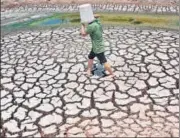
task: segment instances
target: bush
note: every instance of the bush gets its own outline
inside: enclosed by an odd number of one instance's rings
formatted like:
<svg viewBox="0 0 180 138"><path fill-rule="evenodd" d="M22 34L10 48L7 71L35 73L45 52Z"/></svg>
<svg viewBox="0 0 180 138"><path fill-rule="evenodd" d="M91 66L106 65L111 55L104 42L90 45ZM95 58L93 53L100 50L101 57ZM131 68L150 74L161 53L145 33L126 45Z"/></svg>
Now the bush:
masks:
<svg viewBox="0 0 180 138"><path fill-rule="evenodd" d="M78 22L79 23L80 22L80 18L74 18L76 19L71 19L72 24L73 23L77 23Z"/></svg>
<svg viewBox="0 0 180 138"><path fill-rule="evenodd" d="M142 22L140 21L133 21L133 24L142 24Z"/></svg>
<svg viewBox="0 0 180 138"><path fill-rule="evenodd" d="M129 18L129 22L131 22L135 20L133 18Z"/></svg>

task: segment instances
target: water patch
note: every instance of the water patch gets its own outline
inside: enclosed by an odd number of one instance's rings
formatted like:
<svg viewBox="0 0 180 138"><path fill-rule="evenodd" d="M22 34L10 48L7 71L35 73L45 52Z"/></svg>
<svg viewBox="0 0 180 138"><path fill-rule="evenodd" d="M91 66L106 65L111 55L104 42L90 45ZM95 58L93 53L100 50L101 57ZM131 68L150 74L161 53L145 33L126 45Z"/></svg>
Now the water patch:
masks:
<svg viewBox="0 0 180 138"><path fill-rule="evenodd" d="M19 19L21 20L16 20L10 21L7 23L3 25L1 25L2 31L12 31L26 29L31 29L36 28L36 29L44 27L58 27L63 24L66 24L70 22L68 19L64 18L56 17L51 17L54 15L47 16L46 14L46 17L38 15L34 15L32 16Z"/></svg>

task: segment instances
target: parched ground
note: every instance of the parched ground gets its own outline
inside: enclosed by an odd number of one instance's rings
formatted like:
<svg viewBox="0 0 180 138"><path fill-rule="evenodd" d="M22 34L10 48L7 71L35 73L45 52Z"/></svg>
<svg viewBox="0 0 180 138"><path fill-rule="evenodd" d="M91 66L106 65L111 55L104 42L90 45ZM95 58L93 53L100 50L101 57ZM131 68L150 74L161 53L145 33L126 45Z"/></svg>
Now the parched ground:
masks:
<svg viewBox="0 0 180 138"><path fill-rule="evenodd" d="M178 103L179 99L179 70L178 66L179 60L179 36L177 31L147 30L132 29L117 27L104 28L104 35L107 59L111 64L114 71L117 77L113 80L95 76L89 78L82 74L87 65L87 55L90 50L91 44L89 37L82 38L79 34L79 28L75 28L34 31L27 31L9 34L2 36L1 43L1 99L2 127L8 137L32 136L36 137L41 135L57 137L63 136L68 137L92 136L97 137L111 137L115 136L122 137L159 137L178 137L179 131L179 107ZM101 68L97 67L96 70L97 74L102 72Z"/></svg>
<svg viewBox="0 0 180 138"><path fill-rule="evenodd" d="M75 4L92 3L97 3L101 4L110 3L118 4L123 3L140 4L145 4L143 5L149 4L154 5L158 4L156 5L166 5L164 6L176 5L178 4L178 0L36 0L38 1L30 0L1 0L1 8L7 7L10 8L16 6L31 4L38 4L36 5L43 4Z"/></svg>

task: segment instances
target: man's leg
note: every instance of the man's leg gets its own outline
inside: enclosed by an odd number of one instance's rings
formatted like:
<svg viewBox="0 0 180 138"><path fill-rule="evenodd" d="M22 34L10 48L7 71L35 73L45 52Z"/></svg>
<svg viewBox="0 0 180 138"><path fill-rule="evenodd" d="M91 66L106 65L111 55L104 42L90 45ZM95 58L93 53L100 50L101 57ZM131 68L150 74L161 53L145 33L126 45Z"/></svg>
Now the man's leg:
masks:
<svg viewBox="0 0 180 138"><path fill-rule="evenodd" d="M94 57L95 57L95 53L92 51L91 51L88 57L89 59L88 60L88 64L87 75L89 75L90 77L92 69L93 65Z"/></svg>
<svg viewBox="0 0 180 138"><path fill-rule="evenodd" d="M99 59L100 63L104 65L105 70L107 70L112 78L113 77L115 76L112 70L110 65L107 61L106 56L105 58L104 52L102 53L97 54L97 58Z"/></svg>
<svg viewBox="0 0 180 138"><path fill-rule="evenodd" d="M114 74L109 63L107 62L105 63L104 64L105 71L106 69L108 71L110 75L112 75L113 78Z"/></svg>
<svg viewBox="0 0 180 138"><path fill-rule="evenodd" d="M87 75L89 75L90 77L91 73L94 59L88 59L88 64Z"/></svg>

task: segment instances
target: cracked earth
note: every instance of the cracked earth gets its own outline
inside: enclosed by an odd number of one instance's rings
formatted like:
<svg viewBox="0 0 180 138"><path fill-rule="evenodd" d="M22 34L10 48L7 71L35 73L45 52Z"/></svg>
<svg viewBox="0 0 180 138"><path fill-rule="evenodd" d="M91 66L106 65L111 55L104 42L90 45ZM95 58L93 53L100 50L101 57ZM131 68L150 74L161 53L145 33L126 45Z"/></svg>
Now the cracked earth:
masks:
<svg viewBox="0 0 180 138"><path fill-rule="evenodd" d="M179 108L178 104L179 98L179 70L178 66L179 60L179 55L178 51L179 45L179 39L178 32L174 31L129 29L118 27L108 27L104 29L104 35L107 59L111 64L114 71L117 77L113 80L102 77L103 68L99 65L97 59L95 62L96 66L94 72L95 75L89 78L81 73L87 68L87 56L91 48L91 42L89 37L81 37L79 34L79 28L74 28L38 31L27 31L9 34L2 36L1 43L1 105L2 121L1 126L6 132L6 137L39 137L42 133L46 136L59 137L78 137L83 136L106 137L118 136L119 137L159 137L178 137L179 131Z"/></svg>

